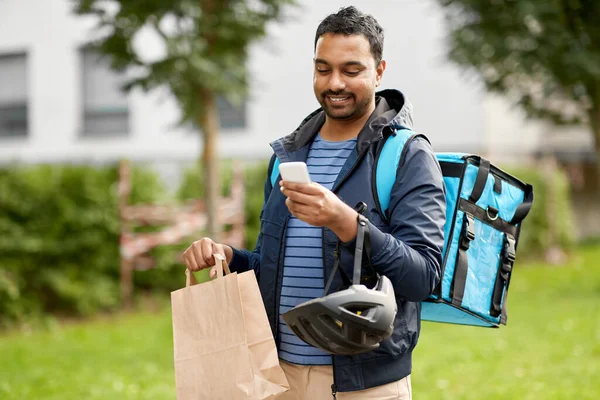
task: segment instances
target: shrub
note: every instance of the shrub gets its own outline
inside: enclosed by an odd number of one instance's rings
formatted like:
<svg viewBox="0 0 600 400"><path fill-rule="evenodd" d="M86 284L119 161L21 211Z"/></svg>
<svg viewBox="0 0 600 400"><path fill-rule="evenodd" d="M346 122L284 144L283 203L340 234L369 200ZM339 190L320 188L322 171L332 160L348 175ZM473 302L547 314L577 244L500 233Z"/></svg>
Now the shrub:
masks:
<svg viewBox="0 0 600 400"><path fill-rule="evenodd" d="M117 171L115 167L63 166L45 166L22 166L0 170L0 326L44 313L89 315L99 310L113 308L118 302L119 250L118 246L119 228L116 185ZM135 167L132 174L132 199L137 202L152 202L167 193L154 173Z"/></svg>
<svg viewBox="0 0 600 400"><path fill-rule="evenodd" d="M523 223L519 243L518 258L533 258L542 256L545 252L554 247L559 248L567 252L573 249L575 241L574 227L573 223L574 219L572 210L569 185L568 180L564 172L560 170L556 170L551 177L546 177L540 168L510 167L505 170L521 180L532 185L534 189L534 201L531 211Z"/></svg>

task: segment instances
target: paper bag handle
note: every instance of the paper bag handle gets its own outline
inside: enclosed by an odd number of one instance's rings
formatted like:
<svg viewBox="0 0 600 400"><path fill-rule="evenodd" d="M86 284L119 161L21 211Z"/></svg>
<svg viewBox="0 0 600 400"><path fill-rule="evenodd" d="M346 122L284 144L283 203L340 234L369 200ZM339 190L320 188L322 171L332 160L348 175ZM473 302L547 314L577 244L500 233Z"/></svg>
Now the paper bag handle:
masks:
<svg viewBox="0 0 600 400"><path fill-rule="evenodd" d="M217 275L215 279L223 277L223 272L230 274L230 270L227 263L225 258L220 254L216 253L212 256L215 258L215 265L211 271L214 269L217 271ZM186 276L186 287L189 287L198 283L195 277L191 271L187 267L185 272Z"/></svg>
<svg viewBox="0 0 600 400"><path fill-rule="evenodd" d="M216 278L221 278L223 277L223 273L229 274L231 273L227 263L225 257L220 254L216 253L213 256L215 260L215 267L212 269L216 269L217 273Z"/></svg>

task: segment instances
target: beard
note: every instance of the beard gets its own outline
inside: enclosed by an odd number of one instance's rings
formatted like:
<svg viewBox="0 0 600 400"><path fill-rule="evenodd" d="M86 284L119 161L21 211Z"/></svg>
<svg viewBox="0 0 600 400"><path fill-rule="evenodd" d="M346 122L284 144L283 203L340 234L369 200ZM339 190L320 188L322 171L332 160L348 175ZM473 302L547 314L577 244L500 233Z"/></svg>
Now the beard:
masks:
<svg viewBox="0 0 600 400"><path fill-rule="evenodd" d="M369 104L369 100L357 101L355 96L351 93L343 92L335 92L327 91L320 94L319 102L322 108L328 117L335 120L350 120L357 119L363 116L368 108ZM351 104L337 106L329 101L327 100L327 96L347 96L351 99Z"/></svg>

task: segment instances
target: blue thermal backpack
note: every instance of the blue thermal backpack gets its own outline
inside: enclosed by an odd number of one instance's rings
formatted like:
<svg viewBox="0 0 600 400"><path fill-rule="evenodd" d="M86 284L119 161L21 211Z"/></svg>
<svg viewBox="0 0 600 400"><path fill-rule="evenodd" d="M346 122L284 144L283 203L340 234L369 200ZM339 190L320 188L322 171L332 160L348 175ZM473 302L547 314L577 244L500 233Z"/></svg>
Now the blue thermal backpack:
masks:
<svg viewBox="0 0 600 400"><path fill-rule="evenodd" d="M456 153L436 153L441 167L446 191L447 206L440 283L429 298L422 302L421 319L429 321L487 327L498 327L507 321L506 302L522 220L527 216L533 202L533 190L531 185L524 183L491 164L488 160L472 154ZM375 179L380 208L386 216L391 192L406 144L419 137L427 138L410 130L402 129L387 137L378 159ZM271 184L275 184L278 174L279 159L275 161L271 175Z"/></svg>

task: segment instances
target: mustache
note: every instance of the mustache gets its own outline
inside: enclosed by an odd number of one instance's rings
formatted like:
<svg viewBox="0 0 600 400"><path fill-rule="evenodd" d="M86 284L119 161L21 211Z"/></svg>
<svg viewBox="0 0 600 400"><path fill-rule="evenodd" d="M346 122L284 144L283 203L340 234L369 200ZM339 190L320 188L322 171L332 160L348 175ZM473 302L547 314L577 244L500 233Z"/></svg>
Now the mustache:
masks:
<svg viewBox="0 0 600 400"><path fill-rule="evenodd" d="M336 92L328 90L321 93L321 95L323 98L327 96L352 96L353 98L353 94L349 92L342 91Z"/></svg>

